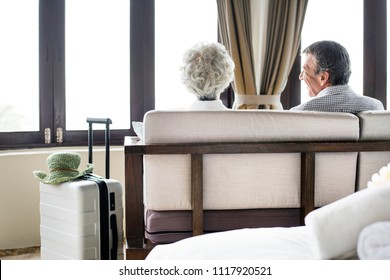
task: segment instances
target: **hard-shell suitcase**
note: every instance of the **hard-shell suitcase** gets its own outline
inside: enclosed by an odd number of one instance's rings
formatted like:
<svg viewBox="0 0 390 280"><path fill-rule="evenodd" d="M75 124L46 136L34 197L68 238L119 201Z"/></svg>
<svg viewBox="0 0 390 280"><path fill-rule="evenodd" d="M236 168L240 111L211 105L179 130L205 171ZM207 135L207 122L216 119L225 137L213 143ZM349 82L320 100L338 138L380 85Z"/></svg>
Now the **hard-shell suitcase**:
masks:
<svg viewBox="0 0 390 280"><path fill-rule="evenodd" d="M94 119L88 118L89 128L88 144L89 148L89 162L92 163L92 123L106 123L106 180L93 175L87 175L80 179L70 181L55 185L47 184L40 182L40 209L41 259L100 259L104 260L123 259L123 206L122 202L123 192L120 182L109 178L109 129L110 119Z"/></svg>

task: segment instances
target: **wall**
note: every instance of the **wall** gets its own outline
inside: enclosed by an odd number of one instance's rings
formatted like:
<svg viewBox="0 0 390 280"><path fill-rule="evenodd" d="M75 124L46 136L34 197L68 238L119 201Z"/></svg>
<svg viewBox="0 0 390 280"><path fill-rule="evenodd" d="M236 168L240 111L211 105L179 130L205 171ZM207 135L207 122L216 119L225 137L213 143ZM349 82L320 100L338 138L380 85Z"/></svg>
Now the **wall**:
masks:
<svg viewBox="0 0 390 280"><path fill-rule="evenodd" d="M88 159L88 152L87 147L67 148L54 148L4 151L0 151L0 249L6 249L21 248L40 245L40 223L39 202L40 204L39 181L31 174L35 170L40 170L48 172L46 160L51 153L61 151L70 151L77 152L81 155L82 159L79 170L83 170L86 166ZM110 177L119 180L124 188L124 156L123 147L111 147L110 154ZM104 147L94 147L93 164L94 162L94 174L105 176L105 154Z"/></svg>

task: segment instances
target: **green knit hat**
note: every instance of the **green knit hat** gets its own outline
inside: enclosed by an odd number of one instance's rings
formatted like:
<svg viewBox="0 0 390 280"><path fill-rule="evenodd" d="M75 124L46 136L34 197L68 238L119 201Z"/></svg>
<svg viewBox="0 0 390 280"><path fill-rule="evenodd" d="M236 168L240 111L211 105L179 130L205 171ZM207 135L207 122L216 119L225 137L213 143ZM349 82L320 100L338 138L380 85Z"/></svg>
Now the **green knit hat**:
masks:
<svg viewBox="0 0 390 280"><path fill-rule="evenodd" d="M61 152L62 153L54 153L48 156L47 160L47 164L49 169L50 170L48 174L42 171L33 171L34 176L42 182L48 184L58 184L63 182L70 181L83 176L86 174L92 173L93 169L93 164L88 164L86 169L82 171L78 171L79 166L81 161L81 156L77 153Z"/></svg>

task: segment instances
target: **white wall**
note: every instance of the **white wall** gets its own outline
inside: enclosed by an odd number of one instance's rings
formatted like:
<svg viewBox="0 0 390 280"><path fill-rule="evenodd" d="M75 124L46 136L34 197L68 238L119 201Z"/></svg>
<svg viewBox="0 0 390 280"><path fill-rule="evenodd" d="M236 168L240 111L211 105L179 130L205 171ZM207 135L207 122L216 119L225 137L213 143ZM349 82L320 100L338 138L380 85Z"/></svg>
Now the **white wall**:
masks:
<svg viewBox="0 0 390 280"><path fill-rule="evenodd" d="M33 149L25 150L20 150L0 151L0 249L6 249L21 248L40 245L40 241L39 182L33 175L33 170L40 170L48 172L46 160L51 153L61 151L70 151L77 152L81 155L82 159L79 170L83 170L86 166L88 159L88 151L86 147L81 147L75 148L66 147L62 148ZM111 147L110 154L110 178L119 180L124 188L124 154L123 147ZM105 154L104 147L94 147L93 164L94 162L94 173L105 177Z"/></svg>

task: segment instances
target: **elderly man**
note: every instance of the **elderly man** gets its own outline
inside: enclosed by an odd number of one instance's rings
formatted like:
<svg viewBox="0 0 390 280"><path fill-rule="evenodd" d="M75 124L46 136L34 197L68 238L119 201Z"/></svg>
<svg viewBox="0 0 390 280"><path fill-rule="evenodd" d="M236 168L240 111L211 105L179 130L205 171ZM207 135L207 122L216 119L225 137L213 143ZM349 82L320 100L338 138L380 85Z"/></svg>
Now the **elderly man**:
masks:
<svg viewBox="0 0 390 280"><path fill-rule="evenodd" d="M304 61L302 72L300 74L299 79L305 81L309 96L313 97L311 100L298 106L291 108L291 110L312 111L339 112L343 112L356 114L362 111L373 110L384 110L383 104L379 100L357 94L353 90L348 84L351 73L350 60L348 53L345 48L336 42L330 41L320 41L312 44L303 51Z"/></svg>

